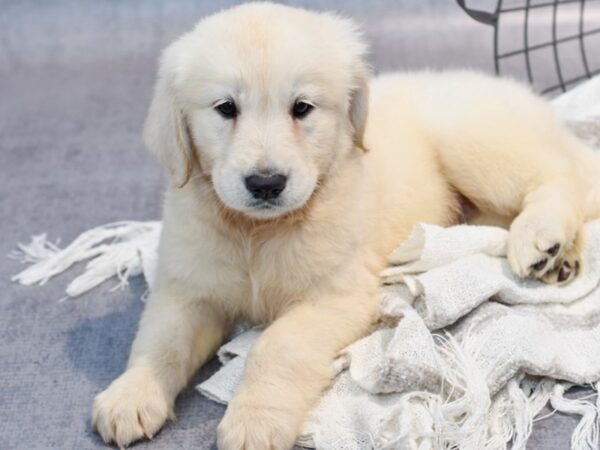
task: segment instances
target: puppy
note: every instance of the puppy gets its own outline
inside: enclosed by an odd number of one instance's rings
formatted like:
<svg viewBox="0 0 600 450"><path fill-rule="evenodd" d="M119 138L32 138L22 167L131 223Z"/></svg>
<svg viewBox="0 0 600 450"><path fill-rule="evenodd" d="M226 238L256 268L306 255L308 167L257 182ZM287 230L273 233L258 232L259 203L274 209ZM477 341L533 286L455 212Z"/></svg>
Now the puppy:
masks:
<svg viewBox="0 0 600 450"><path fill-rule="evenodd" d="M139 439L153 436L172 414L175 398L198 368L213 355L239 319L269 325L255 345L246 364L244 379L218 428L219 449L287 449L293 445L305 416L333 377L332 362L338 351L367 333L378 314L378 273L385 265L386 255L402 242L416 221L450 226L462 220L461 197L477 207L473 222L509 225L508 259L516 275L554 283L569 282L577 272L582 222L600 216L600 160L558 123L548 105L521 85L468 72L386 75L370 81L363 40L352 22L333 15L266 3L247 4L210 16L165 50L144 133L146 144L168 168L172 181L166 196L156 284L144 312L125 373L94 399L93 424L105 441L124 447Z"/></svg>

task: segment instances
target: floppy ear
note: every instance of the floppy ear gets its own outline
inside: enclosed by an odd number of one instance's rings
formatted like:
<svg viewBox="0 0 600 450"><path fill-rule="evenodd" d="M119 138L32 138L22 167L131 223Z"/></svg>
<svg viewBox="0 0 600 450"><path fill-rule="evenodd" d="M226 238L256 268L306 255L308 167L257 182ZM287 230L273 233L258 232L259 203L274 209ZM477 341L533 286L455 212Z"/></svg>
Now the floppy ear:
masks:
<svg viewBox="0 0 600 450"><path fill-rule="evenodd" d="M349 112L349 118L354 130L354 145L364 152L369 151L365 147L363 141L364 134L368 112L369 96L369 75L370 73L367 67L363 67L359 71L356 77L355 86L351 93Z"/></svg>
<svg viewBox="0 0 600 450"><path fill-rule="evenodd" d="M154 94L144 126L143 137L146 145L169 170L173 183L178 187L183 187L189 179L191 173L193 157L191 139L186 120L180 107L177 106L169 79L161 73L155 85Z"/></svg>

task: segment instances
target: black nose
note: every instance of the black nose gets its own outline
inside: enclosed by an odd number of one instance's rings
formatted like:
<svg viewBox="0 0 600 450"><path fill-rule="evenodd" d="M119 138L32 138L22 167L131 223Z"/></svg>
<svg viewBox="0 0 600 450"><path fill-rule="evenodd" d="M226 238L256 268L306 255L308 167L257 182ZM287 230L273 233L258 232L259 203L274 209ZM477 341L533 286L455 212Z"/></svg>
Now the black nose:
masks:
<svg viewBox="0 0 600 450"><path fill-rule="evenodd" d="M286 188L287 177L281 174L267 175L251 175L245 178L245 184L249 192L251 192L254 198L264 200L274 199L280 195L280 193Z"/></svg>

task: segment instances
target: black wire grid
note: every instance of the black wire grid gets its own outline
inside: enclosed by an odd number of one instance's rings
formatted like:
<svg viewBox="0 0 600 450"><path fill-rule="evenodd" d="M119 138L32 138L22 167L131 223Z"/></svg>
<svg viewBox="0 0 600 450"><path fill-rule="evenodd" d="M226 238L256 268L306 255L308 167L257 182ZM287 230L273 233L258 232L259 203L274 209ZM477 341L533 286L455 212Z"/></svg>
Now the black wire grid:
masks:
<svg viewBox="0 0 600 450"><path fill-rule="evenodd" d="M600 6L600 2L593 0L554 0L550 1L520 0L520 4L512 0L498 0L494 12L488 12L466 6L465 0L456 0L460 7L472 18L479 22L494 27L494 61L496 74L500 74L502 67L508 60L523 57L527 79L532 84L536 84L532 61L534 53L545 50L551 52L552 65L556 76L553 82L538 89L543 94L562 92L582 81L600 73L600 67L595 67L590 55L596 56L600 54L600 41L592 45L589 41L593 35L600 35L600 20L596 21L598 26L589 27L589 21L585 20L586 12L590 10L590 4L595 2L595 7ZM513 29L511 38L521 40L523 46L508 51L500 48L500 35L505 30L502 25L505 18L517 14L522 14L523 28L518 32L521 36L514 36L517 32ZM531 34L532 15L538 11L544 11L551 14L545 16L550 27L551 38L538 43L532 43ZM567 6L571 8L571 12L575 17L577 27L575 32L571 32L564 36L560 36L558 31L559 12ZM559 47L569 42L570 56L574 57L573 53L579 53L580 61L578 73L570 74L573 70L566 70L561 63ZM576 43L577 51L571 46Z"/></svg>

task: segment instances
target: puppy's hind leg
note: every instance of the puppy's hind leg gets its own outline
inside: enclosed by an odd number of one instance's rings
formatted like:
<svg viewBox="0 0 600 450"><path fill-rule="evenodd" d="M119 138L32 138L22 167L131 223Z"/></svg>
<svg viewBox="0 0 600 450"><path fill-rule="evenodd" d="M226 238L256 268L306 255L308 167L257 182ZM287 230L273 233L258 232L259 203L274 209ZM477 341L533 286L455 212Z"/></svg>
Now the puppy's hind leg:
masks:
<svg viewBox="0 0 600 450"><path fill-rule="evenodd" d="M578 270L578 253L581 240L580 231L587 216L585 201L590 168L589 158L581 145L557 119L549 104L519 84L509 80L461 72L430 79L429 86L421 97L421 115L443 173L450 184L476 205L483 215L490 214L511 222L508 249L508 257L513 270L519 277L531 277L547 282L563 283L572 279Z"/></svg>
<svg viewBox="0 0 600 450"><path fill-rule="evenodd" d="M576 189L569 185L567 180L554 180L540 186L525 196L521 213L515 218L510 227L509 239L507 251L509 261L513 270L518 276L534 278L549 283L566 283L572 280L580 269L579 255L582 238L581 228L583 221L581 209L581 198Z"/></svg>

